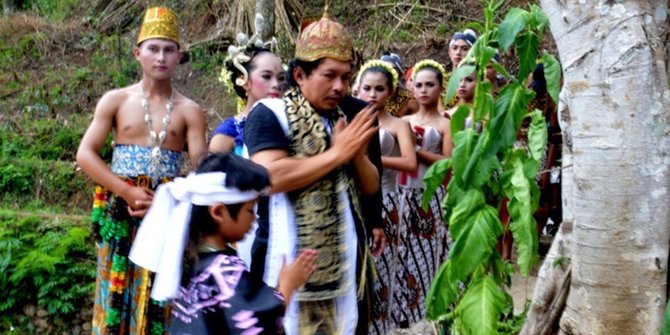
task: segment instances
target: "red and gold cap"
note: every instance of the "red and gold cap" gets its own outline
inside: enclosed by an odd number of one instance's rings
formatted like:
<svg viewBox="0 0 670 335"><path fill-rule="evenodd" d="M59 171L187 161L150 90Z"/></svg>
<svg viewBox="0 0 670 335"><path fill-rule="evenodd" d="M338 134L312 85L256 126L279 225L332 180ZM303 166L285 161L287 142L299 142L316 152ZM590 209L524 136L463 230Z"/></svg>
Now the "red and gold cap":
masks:
<svg viewBox="0 0 670 335"><path fill-rule="evenodd" d="M169 9L164 7L153 7L148 9L144 17L138 38L137 43L138 44L148 39L156 38L172 40L178 44L180 44L179 33L179 27L176 15Z"/></svg>
<svg viewBox="0 0 670 335"><path fill-rule="evenodd" d="M353 60L352 40L343 26L339 23L330 19L327 6L320 20L311 23L301 30L296 43L295 58L300 60L309 62L324 58L330 58L335 60L347 62Z"/></svg>

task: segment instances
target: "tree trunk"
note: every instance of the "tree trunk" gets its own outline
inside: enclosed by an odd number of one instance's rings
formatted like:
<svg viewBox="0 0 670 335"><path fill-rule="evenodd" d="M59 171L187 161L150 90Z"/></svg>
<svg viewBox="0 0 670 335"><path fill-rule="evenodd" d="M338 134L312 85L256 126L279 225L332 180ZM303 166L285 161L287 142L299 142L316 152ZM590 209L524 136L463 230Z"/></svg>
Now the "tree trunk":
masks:
<svg viewBox="0 0 670 335"><path fill-rule="evenodd" d="M556 325L565 305L566 298L569 291L571 272L570 258L572 231L572 221L564 220L561 224L550 249L539 271L538 276L533 294L532 303L527 315L525 324L519 335L542 335L551 334Z"/></svg>
<svg viewBox="0 0 670 335"><path fill-rule="evenodd" d="M12 0L3 0L3 10L4 16L9 16L14 10L14 1Z"/></svg>
<svg viewBox="0 0 670 335"><path fill-rule="evenodd" d="M274 36L275 16L275 0L256 0L255 31L254 33L259 35L263 41L268 41ZM259 14L262 18L262 20L258 20Z"/></svg>
<svg viewBox="0 0 670 335"><path fill-rule="evenodd" d="M564 144L563 162L564 170L563 182L568 184L563 193L564 213L573 223L570 289L560 323L560 332L566 334L658 334L666 301L666 279L670 232L670 195L668 189L670 178L670 93L668 89L664 43L667 14L667 0L613 1L541 0L541 5L549 18L564 73L564 82L560 105Z"/></svg>

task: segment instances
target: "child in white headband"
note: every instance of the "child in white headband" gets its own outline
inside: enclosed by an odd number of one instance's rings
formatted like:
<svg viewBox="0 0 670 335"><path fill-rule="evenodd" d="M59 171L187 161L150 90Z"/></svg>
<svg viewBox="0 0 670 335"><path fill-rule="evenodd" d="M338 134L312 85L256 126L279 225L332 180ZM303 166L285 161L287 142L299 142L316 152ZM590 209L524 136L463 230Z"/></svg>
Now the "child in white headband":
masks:
<svg viewBox="0 0 670 335"><path fill-rule="evenodd" d="M201 163L196 173L160 186L157 191L152 205L139 230L130 255L132 261L156 273L151 296L157 300L172 300L172 323L169 330L169 334L209 334L213 332L231 334L270 334L283 332L281 320L291 293L305 283L316 267L317 252L313 250L303 250L292 264L283 267L276 290L257 280L252 280L246 265L237 255L231 244L242 239L256 218L255 208L256 200L270 184L267 170L259 165L233 154L212 154ZM182 258L185 271L182 277Z"/></svg>

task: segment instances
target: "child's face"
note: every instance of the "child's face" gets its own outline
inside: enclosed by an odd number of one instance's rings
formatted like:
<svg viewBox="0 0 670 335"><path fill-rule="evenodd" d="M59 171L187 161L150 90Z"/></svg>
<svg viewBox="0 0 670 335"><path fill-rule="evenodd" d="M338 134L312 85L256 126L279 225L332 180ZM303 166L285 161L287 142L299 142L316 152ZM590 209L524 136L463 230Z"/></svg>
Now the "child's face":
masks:
<svg viewBox="0 0 670 335"><path fill-rule="evenodd" d="M249 101L256 101L268 97L278 98L280 95L280 87L285 80L285 72L282 67L279 59L275 54L268 52L264 52L255 56L252 62L252 69L249 74L250 78L245 87Z"/></svg>
<svg viewBox="0 0 670 335"><path fill-rule="evenodd" d="M236 219L234 219L230 216L226 219L231 222L224 223L221 227L221 234L225 237L228 242L236 242L242 240L247 232L249 232L252 227L253 222L256 220L256 199L243 204L238 213Z"/></svg>

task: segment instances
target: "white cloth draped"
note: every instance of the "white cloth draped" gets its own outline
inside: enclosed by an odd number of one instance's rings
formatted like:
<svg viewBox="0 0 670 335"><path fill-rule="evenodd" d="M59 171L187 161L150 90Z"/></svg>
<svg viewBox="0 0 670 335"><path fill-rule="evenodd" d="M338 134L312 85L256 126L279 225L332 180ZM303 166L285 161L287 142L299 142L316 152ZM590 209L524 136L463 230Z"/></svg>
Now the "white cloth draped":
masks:
<svg viewBox="0 0 670 335"><path fill-rule="evenodd" d="M132 246L129 257L131 261L140 266L156 273L151 294L152 298L159 301L165 301L176 297L181 279L182 259L187 237L192 205L210 206L217 203L230 204L244 203L255 199L262 193L254 190L241 191L236 188L229 188L225 187L226 174L221 172L210 172L212 173L192 174L185 178L177 178L173 181L159 186L156 191L152 203L139 228Z"/></svg>

